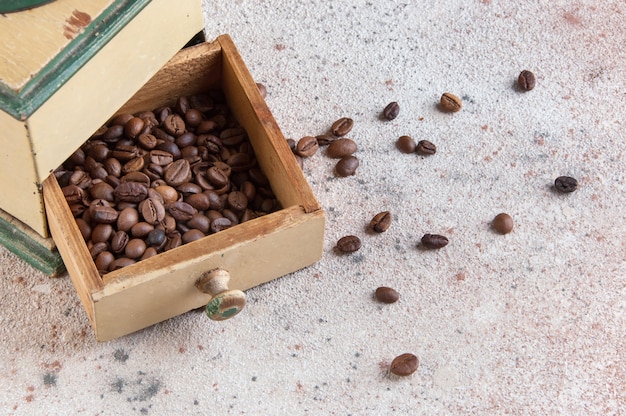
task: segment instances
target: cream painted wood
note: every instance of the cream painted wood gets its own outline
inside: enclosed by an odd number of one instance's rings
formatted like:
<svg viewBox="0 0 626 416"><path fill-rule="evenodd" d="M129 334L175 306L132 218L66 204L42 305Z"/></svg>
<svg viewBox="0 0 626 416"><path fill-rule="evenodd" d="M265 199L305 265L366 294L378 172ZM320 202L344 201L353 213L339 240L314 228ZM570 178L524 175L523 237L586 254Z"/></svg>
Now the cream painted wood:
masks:
<svg viewBox="0 0 626 416"><path fill-rule="evenodd" d="M0 78L6 86L16 91L21 90L25 84L43 68L79 34L81 29L80 24L88 20L92 21L114 2L113 0L57 0L34 9L4 14L0 20L0 57Z"/></svg>
<svg viewBox="0 0 626 416"><path fill-rule="evenodd" d="M197 0L177 0L174 8L171 0L153 0L56 93L29 118L28 125L33 144L33 152L41 182L70 155L138 90L190 39L203 28L201 2Z"/></svg>
<svg viewBox="0 0 626 416"><path fill-rule="evenodd" d="M32 153L28 133L23 123L0 110L0 124L2 131L0 138L1 147L0 154L0 195L0 208L26 224L43 237L47 237L47 229L37 174Z"/></svg>

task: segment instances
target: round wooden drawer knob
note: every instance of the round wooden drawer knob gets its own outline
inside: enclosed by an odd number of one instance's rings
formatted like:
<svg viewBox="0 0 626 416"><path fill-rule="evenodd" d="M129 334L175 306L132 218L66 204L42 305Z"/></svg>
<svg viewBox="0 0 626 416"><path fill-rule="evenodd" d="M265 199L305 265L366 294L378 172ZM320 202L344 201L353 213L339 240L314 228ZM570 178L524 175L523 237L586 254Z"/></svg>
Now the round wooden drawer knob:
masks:
<svg viewBox="0 0 626 416"><path fill-rule="evenodd" d="M221 269L215 269L206 273L197 281L196 286L201 292L212 295L212 297L206 305L206 312L208 317L213 320L219 321L231 318L237 314L244 308L246 301L246 297L244 292L240 290L228 290L228 283L230 279L230 275L228 271Z"/></svg>

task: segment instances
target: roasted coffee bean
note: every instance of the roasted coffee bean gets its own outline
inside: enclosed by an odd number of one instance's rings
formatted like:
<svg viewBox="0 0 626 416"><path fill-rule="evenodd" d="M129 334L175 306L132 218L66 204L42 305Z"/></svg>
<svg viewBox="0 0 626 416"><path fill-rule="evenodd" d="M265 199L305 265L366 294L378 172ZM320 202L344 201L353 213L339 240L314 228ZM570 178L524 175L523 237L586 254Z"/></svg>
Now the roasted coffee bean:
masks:
<svg viewBox="0 0 626 416"><path fill-rule="evenodd" d="M512 217L506 213L500 213L493 219L492 224L493 229L497 232L501 234L506 234L510 233L513 229L514 225Z"/></svg>
<svg viewBox="0 0 626 416"><path fill-rule="evenodd" d="M181 156L181 152L179 148L174 141L165 141L160 143L159 143L154 150L159 150L164 151L171 154L173 158L173 160L178 160Z"/></svg>
<svg viewBox="0 0 626 416"><path fill-rule="evenodd" d="M330 144L338 138L332 134L321 134L323 135L319 135L315 136L316 139L320 147L329 145ZM295 141L294 144L295 146Z"/></svg>
<svg viewBox="0 0 626 416"><path fill-rule="evenodd" d="M228 194L228 205L233 211L240 212L244 211L247 207L248 203L248 199L244 193L240 191L233 191Z"/></svg>
<svg viewBox="0 0 626 416"><path fill-rule="evenodd" d="M212 167L208 169L206 173L206 177L210 184L217 188L221 188L225 186L229 183L229 178L225 171L216 166L212 166Z"/></svg>
<svg viewBox="0 0 626 416"><path fill-rule="evenodd" d="M150 150L154 149L157 145L158 143L158 139L152 134L148 133L144 133L140 135L139 135L137 139L137 142L143 149Z"/></svg>
<svg viewBox="0 0 626 416"><path fill-rule="evenodd" d="M126 162L122 168L122 172L123 174L127 174L133 172L139 172L143 170L144 168L145 163L145 159L142 157L136 157L136 158L130 160L130 161Z"/></svg>
<svg viewBox="0 0 626 416"><path fill-rule="evenodd" d="M185 197L184 201L196 209L200 211L204 211L210 208L210 201L208 195L201 193L195 193L197 194L192 194L186 197Z"/></svg>
<svg viewBox="0 0 626 416"><path fill-rule="evenodd" d="M91 238L92 229L88 222L81 218L76 218L76 223L80 232L82 236L85 241L89 241Z"/></svg>
<svg viewBox="0 0 626 416"><path fill-rule="evenodd" d="M190 103L189 98L185 96L182 96L177 99L175 107L176 112L182 116L184 116L188 110L190 110L191 106Z"/></svg>
<svg viewBox="0 0 626 416"><path fill-rule="evenodd" d="M123 125L111 125L102 136L102 140L103 140L108 143L114 143L118 141L122 136L124 132L124 128Z"/></svg>
<svg viewBox="0 0 626 416"><path fill-rule="evenodd" d="M170 235L168 235L168 238L164 248L165 252L170 250L178 247L182 245L182 236L177 232Z"/></svg>
<svg viewBox="0 0 626 416"><path fill-rule="evenodd" d="M115 259L114 255L108 251L103 251L95 258L94 262L97 270L101 272L105 272L109 269L110 265Z"/></svg>
<svg viewBox="0 0 626 416"><path fill-rule="evenodd" d="M198 240L206 236L205 235L202 231L201 231L197 229L191 229L187 231L182 235L182 240L183 244L186 244L190 242Z"/></svg>
<svg viewBox="0 0 626 416"><path fill-rule="evenodd" d="M126 257L120 257L113 261L109 266L109 272L112 272L128 266L137 262L133 259Z"/></svg>
<svg viewBox="0 0 626 416"><path fill-rule="evenodd" d="M417 144L416 151L418 154L426 156L428 155L432 155L436 153L436 146L431 142L427 140L420 140Z"/></svg>
<svg viewBox="0 0 626 416"><path fill-rule="evenodd" d="M354 175L356 171L359 166L359 160L354 156L345 156L339 160L335 167L335 172L337 176L344 177Z"/></svg>
<svg viewBox="0 0 626 416"><path fill-rule="evenodd" d="M136 171L134 172L130 172L121 177L121 181L122 183L131 182L135 182L141 184L142 184L147 187L146 188L150 186L151 182L150 178L145 173Z"/></svg>
<svg viewBox="0 0 626 416"><path fill-rule="evenodd" d="M428 249L437 249L445 247L449 242L448 238L442 235L434 234L425 234L421 239L422 246Z"/></svg>
<svg viewBox="0 0 626 416"><path fill-rule="evenodd" d="M93 245L89 248L90 255L92 259L95 259L100 253L108 250L109 246L107 242L105 241L97 242L93 242L92 240Z"/></svg>
<svg viewBox="0 0 626 416"><path fill-rule="evenodd" d="M253 160L249 154L240 152L238 152L233 154L227 159L226 163L231 167L232 171L237 173L246 171L253 166Z"/></svg>
<svg viewBox="0 0 626 416"><path fill-rule="evenodd" d="M236 127L223 130L219 137L221 141L224 146L236 146L240 144L246 137L246 133L244 129L240 127Z"/></svg>
<svg viewBox="0 0 626 416"><path fill-rule="evenodd" d="M215 219L211 221L210 230L211 233L216 233L223 230L231 227L232 225L231 221L228 218L222 217Z"/></svg>
<svg viewBox="0 0 626 416"><path fill-rule="evenodd" d="M112 202L114 201L114 188L106 182L100 182L93 185L89 190L90 195L94 199L100 199Z"/></svg>
<svg viewBox="0 0 626 416"><path fill-rule="evenodd" d="M196 109L189 109L185 114L185 121L186 125L192 128L198 127L203 121L203 113Z"/></svg>
<svg viewBox="0 0 626 416"><path fill-rule="evenodd" d="M68 204L78 203L82 203L85 196L83 189L75 185L69 185L62 188L62 192Z"/></svg>
<svg viewBox="0 0 626 416"><path fill-rule="evenodd" d="M296 149L296 142L294 139L290 138L288 139L286 139L288 145L291 151L295 153Z"/></svg>
<svg viewBox="0 0 626 416"><path fill-rule="evenodd" d="M164 230L156 228L154 230L150 231L146 237L145 241L148 246L155 247L159 249L163 248L167 240L166 234Z"/></svg>
<svg viewBox="0 0 626 416"><path fill-rule="evenodd" d="M161 196L165 204L168 204L177 200L178 200L179 196L178 192L177 191L174 187L167 185L161 185L154 188Z"/></svg>
<svg viewBox="0 0 626 416"><path fill-rule="evenodd" d="M111 152L108 146L103 143L98 143L90 146L88 152L87 150L87 155L93 158L95 161L102 162L108 158Z"/></svg>
<svg viewBox="0 0 626 416"><path fill-rule="evenodd" d="M146 222L139 222L137 223L131 227L130 231L130 235L135 238L144 238L155 228L154 225L150 224Z"/></svg>
<svg viewBox="0 0 626 416"><path fill-rule="evenodd" d="M95 243L102 242L107 242L113 234L114 230L111 224L97 224L92 230L91 241Z"/></svg>
<svg viewBox="0 0 626 416"><path fill-rule="evenodd" d="M397 302L399 299L399 293L395 289L388 287L378 287L375 292L375 296L378 301L389 304Z"/></svg>
<svg viewBox="0 0 626 416"><path fill-rule="evenodd" d="M348 235L343 237L339 239L336 245L337 250L342 253L351 253L359 250L362 244L360 239L356 236L352 235Z"/></svg>
<svg viewBox="0 0 626 416"><path fill-rule="evenodd" d="M163 220L165 216L165 209L162 203L156 199L152 198L148 198L141 202L138 207L145 222L155 225Z"/></svg>
<svg viewBox="0 0 626 416"><path fill-rule="evenodd" d="M112 118L110 122L111 125L117 125L124 126L128 121L134 117L133 114L127 113L121 113Z"/></svg>
<svg viewBox="0 0 626 416"><path fill-rule="evenodd" d="M395 375L400 376L408 376L414 373L417 369L419 365L419 361L417 357L413 354L409 353L405 353L395 357L390 366L390 372Z"/></svg>
<svg viewBox="0 0 626 416"><path fill-rule="evenodd" d="M144 183L132 182L124 182L115 188L114 192L114 196L120 201L132 202L137 203L143 200L147 197L148 190L148 186Z"/></svg>
<svg viewBox="0 0 626 416"><path fill-rule="evenodd" d="M92 179L88 173L83 171L77 171L72 172L70 176L68 181L70 185L76 185L82 189L86 189L92 186Z"/></svg>
<svg viewBox="0 0 626 416"><path fill-rule="evenodd" d="M357 151L357 145L352 139L346 138L338 138L328 145L326 153L328 157L335 158L339 159L353 154Z"/></svg>
<svg viewBox="0 0 626 416"><path fill-rule="evenodd" d="M175 139L175 143L181 150L185 148L186 147L191 146L195 144L197 139L196 135L190 132L187 132L182 134Z"/></svg>
<svg viewBox="0 0 626 416"><path fill-rule="evenodd" d="M200 186L192 182L186 182L176 187L176 189L179 193L185 197L195 194L201 193L204 190Z"/></svg>
<svg viewBox="0 0 626 416"><path fill-rule="evenodd" d="M524 91L528 91L532 90L535 86L536 82L535 76L533 72L526 70L522 70L518 77L518 86L520 90Z"/></svg>
<svg viewBox="0 0 626 416"><path fill-rule="evenodd" d="M96 223L101 224L111 224L116 222L119 214L115 209L109 206L96 205L92 205L89 209L91 219Z"/></svg>
<svg viewBox="0 0 626 416"><path fill-rule="evenodd" d="M119 213L116 225L117 230L128 232L132 227L139 222L139 214L136 208L130 207L125 208Z"/></svg>
<svg viewBox="0 0 626 416"><path fill-rule="evenodd" d="M185 122L182 117L177 114L169 114L165 119L162 124L164 130L169 134L175 136L179 136L185 132Z"/></svg>
<svg viewBox="0 0 626 416"><path fill-rule="evenodd" d="M331 132L334 136L339 137L345 136L347 134L352 130L354 123L353 119L346 117L342 117L333 123L331 127Z"/></svg>
<svg viewBox="0 0 626 416"><path fill-rule="evenodd" d="M402 152L405 153L411 153L415 152L417 146L413 138L407 135L404 135L399 137L396 143L397 148Z"/></svg>
<svg viewBox="0 0 626 416"><path fill-rule="evenodd" d="M449 112L456 112L460 111L462 107L462 103L461 99L457 96L451 93L446 92L441 96L440 101L440 107L442 111Z"/></svg>
<svg viewBox="0 0 626 416"><path fill-rule="evenodd" d="M147 248L146 244L144 240L138 238L134 238L129 241L126 245L124 252L127 257L132 259L136 259L142 256Z"/></svg>
<svg viewBox="0 0 626 416"><path fill-rule="evenodd" d="M295 152L298 155L302 157L310 157L314 155L317 151L319 147L318 143L316 138L312 136L304 136L297 142Z"/></svg>
<svg viewBox="0 0 626 416"><path fill-rule="evenodd" d="M137 147L133 145L118 144L112 152L111 156L119 160L124 163L130 160L135 158L139 155Z"/></svg>
<svg viewBox="0 0 626 416"><path fill-rule="evenodd" d="M113 158L109 158L104 161L103 166L109 175L111 175L119 178L121 176L122 170L122 166L121 162L117 159Z"/></svg>
<svg viewBox="0 0 626 416"><path fill-rule="evenodd" d="M233 211L232 209L226 208L222 211L222 215L226 218L230 220L232 226L233 226L239 223L239 221L238 214Z"/></svg>
<svg viewBox="0 0 626 416"><path fill-rule="evenodd" d="M396 102L391 102L384 108L383 113L383 117L387 120L393 120L398 116L400 109L399 104Z"/></svg>
<svg viewBox="0 0 626 416"><path fill-rule="evenodd" d="M191 219L187 221L187 225L192 228L197 229L201 231L205 234L209 234L211 221L207 216L199 213L195 213Z"/></svg>
<svg viewBox="0 0 626 416"><path fill-rule="evenodd" d="M156 248L154 247L147 247L146 250L139 260L143 260L156 256L158 253Z"/></svg>
<svg viewBox="0 0 626 416"><path fill-rule="evenodd" d="M197 211L192 206L187 203L180 201L176 201L167 205L167 210L172 217L178 221L187 221L192 218L192 217Z"/></svg>
<svg viewBox="0 0 626 416"><path fill-rule="evenodd" d="M128 138L133 139L140 135L144 128L144 120L138 117L133 117L127 121L124 126L124 133Z"/></svg>
<svg viewBox="0 0 626 416"><path fill-rule="evenodd" d="M392 221L392 214L388 211L384 211L376 214L371 220L369 225L372 230L379 233L385 232L390 226Z"/></svg>
<svg viewBox="0 0 626 416"><path fill-rule="evenodd" d="M572 177L566 176L560 176L555 179L554 184L556 190L562 193L570 193L575 191L578 187L578 183L576 179Z"/></svg>
<svg viewBox="0 0 626 416"><path fill-rule="evenodd" d="M110 244L111 250L115 253L120 253L124 251L127 244L130 240L128 234L124 231L118 231L112 236Z"/></svg>
<svg viewBox="0 0 626 416"><path fill-rule="evenodd" d="M164 173L164 179L168 185L175 187L191 180L192 176L191 168L188 161L184 159L179 159L174 162L168 166Z"/></svg>

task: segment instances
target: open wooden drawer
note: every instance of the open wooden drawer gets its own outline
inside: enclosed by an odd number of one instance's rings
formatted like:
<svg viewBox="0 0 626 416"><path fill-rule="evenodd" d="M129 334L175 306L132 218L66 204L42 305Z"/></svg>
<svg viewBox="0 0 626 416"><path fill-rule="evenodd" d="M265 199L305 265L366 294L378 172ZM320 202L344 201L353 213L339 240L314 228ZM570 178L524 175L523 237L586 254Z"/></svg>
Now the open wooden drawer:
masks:
<svg viewBox="0 0 626 416"><path fill-rule="evenodd" d="M178 97L221 87L234 115L247 132L260 166L267 177L282 209L272 213L243 223L104 275L100 276L57 181L53 174L43 183L44 202L50 229L99 342L110 340L207 304L210 296L197 289L196 282L210 269L223 269L230 273L229 289L245 290L310 265L321 258L324 227L324 213L312 192L288 145L230 37L222 34L216 41L184 49L173 58L116 113L133 113L173 104Z"/></svg>

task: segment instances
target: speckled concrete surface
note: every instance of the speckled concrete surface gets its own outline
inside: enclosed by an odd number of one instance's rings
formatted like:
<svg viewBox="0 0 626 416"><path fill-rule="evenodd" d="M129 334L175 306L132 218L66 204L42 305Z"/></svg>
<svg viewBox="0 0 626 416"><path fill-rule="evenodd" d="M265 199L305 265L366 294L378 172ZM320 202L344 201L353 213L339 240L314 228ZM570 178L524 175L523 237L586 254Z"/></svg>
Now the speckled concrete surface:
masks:
<svg viewBox="0 0 626 416"><path fill-rule="evenodd" d="M235 414L432 415L620 415L626 413L626 182L625 178L626 6L623 1L467 1L375 2L354 0L343 2L236 1L205 2L207 37L230 33L256 80L267 85L269 106L287 138L324 133L339 116L352 117L356 124L349 136L358 143L361 166L354 177L334 178L332 161L322 152L305 161L304 171L327 215L324 257L317 264L247 292L249 305L238 318L215 325L195 311L112 342L96 344L69 278L49 280L0 248L2 271L0 282L0 413L13 415L66 414L112 415ZM430 157L401 154L393 143L401 134L435 142L438 152ZM390 360L404 352L416 353L421 363L416 373L405 379L388 374ZM364 230L372 215L390 209L395 219L388 232L376 236ZM338 238L349 233L361 237L364 246L354 254L339 257L332 249ZM458 114L443 114L435 105L445 90L463 97L464 107ZM424 233L447 234L451 244L438 251L419 250L418 241ZM515 220L515 231L502 237L491 230L490 220L504 210ZM394 286L402 295L398 303L384 306L373 299L373 290L380 285ZM560 174L578 178L580 187L573 194L556 194L551 185ZM521 69L530 69L537 75L537 88L524 94L513 86ZM392 100L402 107L395 121L381 121L379 112Z"/></svg>

